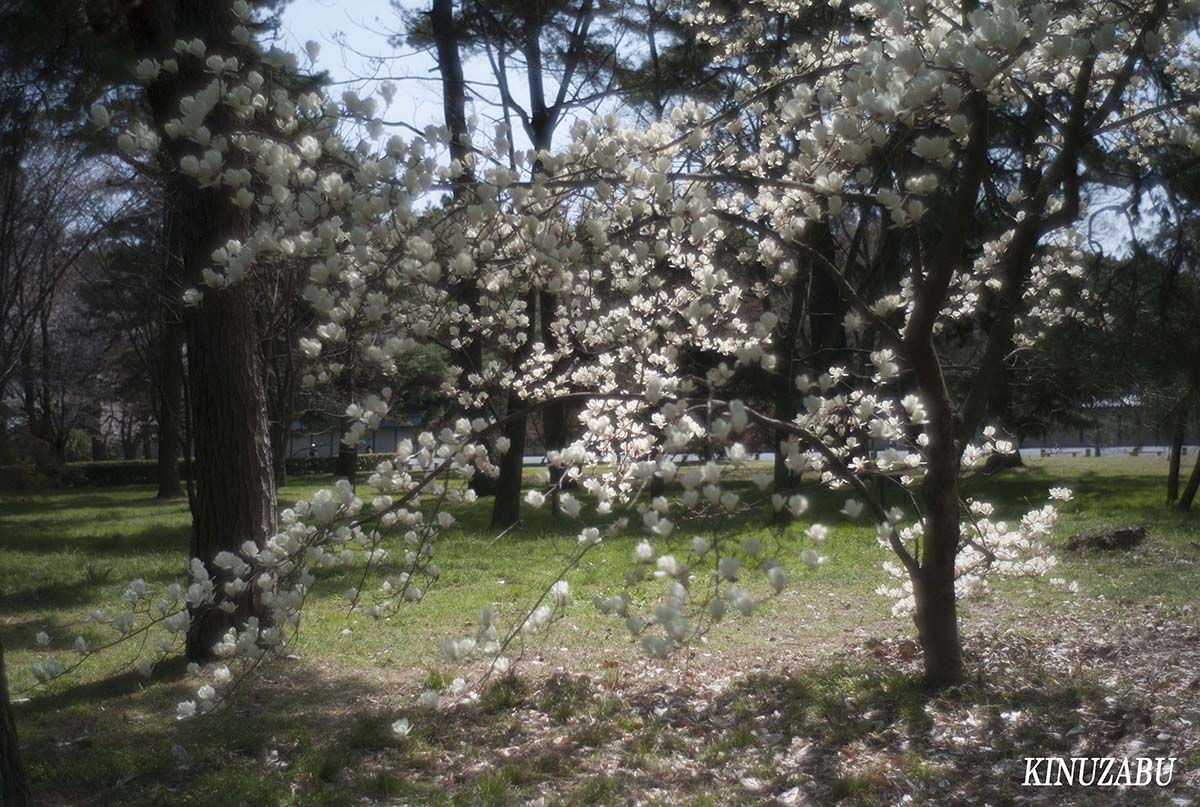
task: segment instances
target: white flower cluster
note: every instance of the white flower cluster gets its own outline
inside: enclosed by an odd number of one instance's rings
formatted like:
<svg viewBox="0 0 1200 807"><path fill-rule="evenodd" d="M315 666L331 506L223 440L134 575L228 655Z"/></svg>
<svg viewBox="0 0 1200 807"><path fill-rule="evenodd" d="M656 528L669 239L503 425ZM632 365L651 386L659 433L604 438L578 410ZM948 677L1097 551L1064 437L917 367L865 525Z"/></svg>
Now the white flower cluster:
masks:
<svg viewBox="0 0 1200 807"><path fill-rule="evenodd" d="M134 664L142 675L149 676L157 662L181 648L191 623L189 608L207 608L213 603L214 589L212 581L202 563L194 560L191 567L192 582L186 588L178 583L169 584L161 590L152 589L143 579L135 579L128 584L119 607L112 610L95 610L84 618L84 624L105 628L106 638L91 643L80 634L70 642L71 658L67 661L50 655L32 665L32 673L39 684L46 684L76 669L92 656L135 637L142 643L143 651ZM39 652L51 653L52 636L41 630L34 639Z"/></svg>
<svg viewBox="0 0 1200 807"><path fill-rule="evenodd" d="M955 595L961 600L976 598L988 592L988 577L992 574L1007 577L1041 577L1051 572L1058 565L1049 543L1059 514L1055 504L1068 502L1074 497L1068 488L1057 487L1050 490L1050 502L1040 508L1029 511L1015 524L991 519L995 508L989 503L972 500L966 502L967 520L961 525L962 545L956 558L955 575ZM915 609L912 579L900 565L889 560L883 566L894 582L880 586L877 592L893 601L893 614L908 615ZM924 524L919 521L900 529L899 537L907 545L915 545L924 535ZM888 542L881 538L881 545L890 549Z"/></svg>

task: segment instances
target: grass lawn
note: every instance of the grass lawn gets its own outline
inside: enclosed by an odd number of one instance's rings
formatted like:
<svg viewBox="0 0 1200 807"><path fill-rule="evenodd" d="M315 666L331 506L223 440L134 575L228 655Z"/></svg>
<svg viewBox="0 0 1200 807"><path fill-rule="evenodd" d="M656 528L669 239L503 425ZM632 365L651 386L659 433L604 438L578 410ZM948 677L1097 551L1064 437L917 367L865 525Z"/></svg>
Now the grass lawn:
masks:
<svg viewBox="0 0 1200 807"><path fill-rule="evenodd" d="M1006 580L964 610L964 632L975 680L958 692L932 697L916 686L917 657L910 622L890 616L889 603L872 593L884 577L874 531L837 515L843 499L813 488L811 518L832 527L822 567L810 572L796 558L808 519L781 531L766 527L766 510L719 526L722 541L758 535L790 570L790 589L751 619L730 619L688 654L659 666L647 664L616 621L593 612L591 595L618 590L637 535L606 541L568 576L573 596L566 620L521 650L516 676L494 685L472 706L434 715L413 711L411 694L454 673L436 658L437 640L471 633L479 606L491 603L511 621L551 582L576 546L573 526L534 510L523 527L499 539L486 528L490 499L458 512L462 526L436 550L443 575L422 603L380 623L345 608L344 592L359 581L351 571L320 576L293 658L271 664L258 685L217 716L177 724L173 706L193 685L179 664L163 664L149 682L122 669L133 649L94 661L71 677L21 699L16 713L35 792L47 804L362 804L675 803L890 804L910 793L918 804L1007 803L1018 791L1020 758L1064 752L1092 737L1094 755L1135 742L1178 758L1172 789L1129 794L1130 804L1171 804L1170 798L1196 798L1200 765L1197 606L1200 602L1200 522L1163 507L1165 459L1149 458L1034 459L1027 468L969 481L966 493L996 502L1007 519L1043 502L1050 485L1067 484L1077 493L1058 524L1060 538L1097 524L1145 524L1152 539L1132 553L1061 554L1058 576L1079 583L1076 596L1044 580ZM14 692L31 685L35 633L45 629L60 649L81 631L71 623L118 600L128 581L138 576L155 586L181 577L189 520L186 503L156 503L148 486L0 496L0 626ZM333 480L305 477L280 491L283 504ZM1115 804L1113 793L1066 793L1072 804ZM405 742L391 737L390 722L408 714L417 729ZM705 524L678 528L672 542L683 547Z"/></svg>

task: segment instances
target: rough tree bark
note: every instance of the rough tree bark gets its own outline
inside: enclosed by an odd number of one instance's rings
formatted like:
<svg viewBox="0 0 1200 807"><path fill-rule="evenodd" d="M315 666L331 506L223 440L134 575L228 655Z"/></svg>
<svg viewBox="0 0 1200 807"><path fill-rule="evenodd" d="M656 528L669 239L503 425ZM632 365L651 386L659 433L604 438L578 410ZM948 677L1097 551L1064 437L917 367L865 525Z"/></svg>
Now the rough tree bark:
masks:
<svg viewBox="0 0 1200 807"><path fill-rule="evenodd" d="M1190 474L1187 484L1176 506L1180 510L1185 512L1190 510L1200 485L1200 456L1198 456Z"/></svg>
<svg viewBox="0 0 1200 807"><path fill-rule="evenodd" d="M1167 504L1172 504L1178 499L1183 447L1186 436L1186 428L1188 412L1188 407L1186 399L1179 402L1172 415L1172 432L1170 448L1167 488Z"/></svg>
<svg viewBox="0 0 1200 807"><path fill-rule="evenodd" d="M28 340L22 348L21 353L21 401L28 430L33 437L42 438L41 429L41 421L37 408L37 386L35 382L35 372L33 362L33 351L32 340Z"/></svg>
<svg viewBox="0 0 1200 807"><path fill-rule="evenodd" d="M233 289L209 296L199 310L188 318L189 369L195 448L194 472L196 484L190 554L207 562L222 550L236 551L247 539L261 545L275 532L277 508L265 391L251 303L244 290ZM240 600L233 615L214 609L196 613L188 638L188 655L192 660L209 658L212 647L229 628L261 613L248 595Z"/></svg>
<svg viewBox="0 0 1200 807"><path fill-rule="evenodd" d="M456 208L468 204L475 194L475 179L470 159L471 146L466 114L466 87L462 66L459 42L460 33L454 20L454 0L433 0L430 15L432 32L441 84L444 121L449 134L448 152L451 160L459 163L464 169L452 180L452 195ZM467 377L482 367L482 344L478 338L472 338L456 352L460 370L457 387L462 390L468 388ZM480 313L480 293L474 278L466 278L455 284L454 297L459 304L467 307L473 317ZM470 481L471 488L478 495L492 495L495 491L494 479L477 473ZM482 416L483 412L476 406L465 407L465 415L471 418Z"/></svg>
<svg viewBox="0 0 1200 807"><path fill-rule="evenodd" d="M557 401L549 404L542 410L542 426L543 448L546 452L562 449L566 445L568 434L568 414L565 402ZM547 350L552 352L558 349L559 340L553 329L554 310L557 304L557 296L544 291L540 295L539 306L541 337ZM549 470L552 489L552 514L556 517L560 515L560 493L563 483L563 468L551 466Z"/></svg>
<svg viewBox="0 0 1200 807"><path fill-rule="evenodd" d="M779 368L774 380L774 416L780 420L789 421L796 415L794 367L796 347L804 299L804 287L809 279L816 280L815 276L805 276L798 272L792 284L790 305L785 317L780 320L776 328L776 338L779 345ZM786 458L783 447L789 436L788 432L777 430L774 434L773 492L787 495L795 490L798 480L786 463ZM785 508L773 513L772 520L776 523L788 523L791 519L791 513Z"/></svg>
<svg viewBox="0 0 1200 807"><path fill-rule="evenodd" d="M276 500L263 369L252 296L248 287L240 285L221 290L208 290L203 303L185 314L191 432L195 453L192 471L195 483L190 555L207 562L222 550L236 551L247 539L261 545L276 529ZM242 214L232 205L225 190L201 188L193 179L173 171L165 182L169 261L186 284L197 285L214 247L238 231ZM159 0L145 3L130 12L130 26L147 50L162 56L170 54L176 38L198 37L215 46L230 42L234 22L229 5L202 0ZM195 612L187 641L187 656L193 660L208 660L213 646L229 627L241 624L260 610L248 593L230 615L214 608ZM165 76L147 89L147 97L155 122L176 161L192 147L165 135L164 124L178 115L177 103L192 84L207 81L205 75L181 75L176 80ZM219 107L207 124L218 135L226 125Z"/></svg>
<svg viewBox="0 0 1200 807"><path fill-rule="evenodd" d="M525 449L528 427L528 416L525 408L527 403L513 390L509 390L507 398L506 415L518 412L522 415L507 421L502 430L509 443L507 450L500 458L499 465L500 471L497 483L490 526L495 529L504 529L519 523ZM527 311L532 311L537 296L531 292L526 298ZM534 323L531 315L526 345L532 341ZM518 353L518 362L525 351L521 349Z"/></svg>
<svg viewBox="0 0 1200 807"><path fill-rule="evenodd" d="M287 482L287 459L290 448L291 428L295 415L296 385L295 374L289 366L278 383L275 417L272 424L271 440L274 480L277 488L282 487ZM287 364L291 365L290 357Z"/></svg>
<svg viewBox="0 0 1200 807"><path fill-rule="evenodd" d="M3 645L0 641L0 807L25 807L29 802L28 783L21 756L11 704L9 699L5 668Z"/></svg>
<svg viewBox="0 0 1200 807"><path fill-rule="evenodd" d="M182 392L183 378L182 351L184 332L172 308L165 303L159 334L160 345L159 376L158 449L157 470L158 486L157 499L175 499L184 495L179 467L179 458L181 442L181 420L183 408Z"/></svg>
<svg viewBox="0 0 1200 807"><path fill-rule="evenodd" d="M357 459L358 453L356 447L346 445L343 439L354 423L349 417L343 417L340 422L340 430L338 446L338 451L335 469L335 476L347 479L352 485L356 484L357 470Z"/></svg>

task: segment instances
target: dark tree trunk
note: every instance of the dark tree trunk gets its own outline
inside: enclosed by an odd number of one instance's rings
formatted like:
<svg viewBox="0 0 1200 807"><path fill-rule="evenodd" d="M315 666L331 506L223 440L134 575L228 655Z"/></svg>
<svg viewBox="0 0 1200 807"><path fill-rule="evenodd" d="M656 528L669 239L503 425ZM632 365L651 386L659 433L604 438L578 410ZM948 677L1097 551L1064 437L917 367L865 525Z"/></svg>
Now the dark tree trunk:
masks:
<svg viewBox="0 0 1200 807"><path fill-rule="evenodd" d="M527 403L509 391L505 416L517 415L503 428L503 434L510 442L508 450L500 459L491 523L491 528L509 528L520 521L521 497L523 482L523 460L528 427L528 415L525 409ZM555 125L543 100L539 30L535 25L528 34L525 49L531 98L531 119L530 126L534 150L539 153L548 146ZM555 295L543 292L539 295L530 293L526 299L526 310L530 319L526 342L518 347L511 359L514 369L519 370L520 363L528 354L533 340L536 317L539 307L545 317L556 305ZM564 420L561 407L555 406L557 411L550 415L555 428ZM533 172L538 175L543 172L541 159L535 161ZM559 503L557 493L553 498L553 508L557 514ZM548 445L550 435L544 432ZM543 334L549 326L543 324ZM557 469L551 469L552 479ZM553 436L557 439L561 437L561 433Z"/></svg>
<svg viewBox="0 0 1200 807"><path fill-rule="evenodd" d="M277 488L287 484L287 474L286 463L290 447L292 422L295 416L295 385L289 380L287 390L283 392L284 398L280 403L276 421L273 425L271 438L274 476Z"/></svg>
<svg viewBox="0 0 1200 807"><path fill-rule="evenodd" d="M65 461L65 441L61 440L59 430L55 428L52 383L54 378L53 353L49 327L50 306L48 302L41 312L39 319L39 325L41 345L41 385L40 390L41 410L40 414L41 420L40 432L54 453L56 458L60 463ZM57 380L61 387L64 381L60 378Z"/></svg>
<svg viewBox="0 0 1200 807"><path fill-rule="evenodd" d="M353 422L348 418L342 418L338 446L338 451L335 469L335 476L347 479L352 485L356 483L357 459L358 455L357 448L353 446L348 446L342 441Z"/></svg>
<svg viewBox="0 0 1200 807"><path fill-rule="evenodd" d="M40 432L41 421L38 416L37 405L37 389L33 364L33 355L32 340L28 340L21 351L22 383L22 406L24 411L27 427L31 435L38 438L44 437Z"/></svg>
<svg viewBox="0 0 1200 807"><path fill-rule="evenodd" d="M915 621L923 653L926 684L934 688L960 683L965 675L961 642L958 627L955 588L955 564L960 537L960 521L957 470L957 454L949 460L953 465L932 460L925 482L925 533L920 568L913 576L914 597L916 606Z"/></svg>
<svg viewBox="0 0 1200 807"><path fill-rule="evenodd" d="M237 551L246 540L261 545L276 531L276 501L261 350L251 290L248 280L224 290L206 289L203 303L186 313L184 323L187 349L191 439L196 454L188 475L193 477L191 556L207 563L221 550ZM213 247L240 232L243 215L232 203L225 188L202 188L192 179L176 172L166 182L167 245L171 276L182 278L186 285L201 286L201 270L209 265ZM166 57L177 38L200 37L215 51L230 40L234 22L230 5L203 0L158 0L140 5L129 13L131 29L148 50ZM215 608L195 610L187 641L187 657L196 662L210 659L213 646L230 626L241 626L250 616L261 615L249 592L238 600L231 615ZM174 160L194 151L192 145L167 136L163 125L178 114L178 99L208 81L208 77L197 71L173 77L165 75L147 89L147 99L159 131ZM215 137L229 128L228 111L219 106L206 122Z"/></svg>
<svg viewBox="0 0 1200 807"><path fill-rule="evenodd" d="M1188 511L1191 507L1200 486L1200 456L1198 456L1190 474L1187 484L1177 504L1178 509L1182 511Z"/></svg>
<svg viewBox="0 0 1200 807"><path fill-rule="evenodd" d="M551 451L563 449L567 440L567 415L565 403L559 401L546 405L542 413L542 422L544 450L547 454ZM552 486L552 514L556 516L560 515L560 492L564 485L564 476L562 467L549 466L550 482Z"/></svg>
<svg viewBox="0 0 1200 807"><path fill-rule="evenodd" d="M514 526L520 519L520 499L523 477L523 462L527 431L528 418L524 416L511 419L503 429L503 434L509 441L509 447L499 461L500 472L498 477L490 527L502 529ZM510 392L508 399L509 412L520 411L525 403L514 393Z"/></svg>
<svg viewBox="0 0 1200 807"><path fill-rule="evenodd" d="M542 424L543 448L546 453L564 448L567 440L567 408L564 401L556 401L545 406L542 411ZM556 295L544 291L540 293L539 306L539 316L542 341L547 351L553 352L558 349L559 341L553 327L557 299ZM549 471L552 488L552 514L556 517L560 515L560 490L563 483L563 468L551 466Z"/></svg>
<svg viewBox="0 0 1200 807"><path fill-rule="evenodd" d="M549 150L563 109L561 98L552 104L547 103L544 83L541 35L545 18L539 16L530 6L527 11L521 41L511 43L523 52L530 99L526 128L536 155ZM523 412L503 430L511 446L501 461L492 518L492 527L508 527L519 521L523 471L523 460L528 424L528 414L523 401L510 393L507 412L511 414ZM519 370L521 362L529 355L535 333L535 312L540 311L541 331L547 348L553 349L558 341L551 328L557 301L555 293L545 291L528 296L526 310L531 317L526 342L519 347L512 359L514 368ZM591 0L584 0L576 13L567 45L560 53L562 60L560 82L568 86L581 57L594 12ZM546 449L559 448L565 443L566 411L562 402L547 405L543 418L543 435ZM559 469L551 468L551 479L555 486L551 503L556 516L559 511L558 485L562 479ZM545 175L544 162L537 156L532 167L533 176ZM508 32L496 31L502 37Z"/></svg>
<svg viewBox="0 0 1200 807"><path fill-rule="evenodd" d="M5 667L3 646L0 642L0 807L25 807L29 802L28 783L21 757L15 723L9 698Z"/></svg>
<svg viewBox="0 0 1200 807"><path fill-rule="evenodd" d="M189 506L189 512L194 512L194 503L196 499L194 460L195 456L195 445L192 429L193 418L187 371L185 366L183 392L183 415L182 419L183 431L182 451L183 455L183 474L185 482L185 489Z"/></svg>
<svg viewBox="0 0 1200 807"><path fill-rule="evenodd" d="M915 379L929 408L927 468L923 484L924 534L918 568L911 572L915 604L914 618L923 654L926 686L939 688L959 683L966 677L956 609L955 568L961 535L959 485L961 454L956 435L956 419L939 361L930 339L926 338L911 347L910 357Z"/></svg>
<svg viewBox="0 0 1200 807"><path fill-rule="evenodd" d="M953 558L946 569L946 564L939 564L940 568L923 567L914 578L914 593L916 601L916 611L914 618L923 655L926 685L936 689L960 683L965 675L961 643L958 628L953 562Z"/></svg>
<svg viewBox="0 0 1200 807"><path fill-rule="evenodd" d="M444 121L450 137L448 149L451 158L465 167L452 181L454 204L460 207L468 203L474 195L474 176L469 164L470 144L465 107L466 89L459 45L459 30L454 20L454 0L433 0L430 16L431 25L441 83ZM478 338L470 338L456 353L459 366L458 388L469 389L468 377L482 367L482 345ZM454 296L459 304L467 307L473 317L480 313L479 289L473 276L455 283ZM471 489L481 497L495 492L495 479L483 474L475 474L470 481ZM470 419L484 414L478 409L469 408L465 413Z"/></svg>
<svg viewBox="0 0 1200 807"><path fill-rule="evenodd" d="M1178 499L1183 447L1186 437L1186 429L1188 409L1186 402L1181 401L1173 414L1172 430L1169 459L1169 468L1167 486L1167 504L1172 504Z"/></svg>
<svg viewBox="0 0 1200 807"><path fill-rule="evenodd" d="M287 476L286 463L290 448L293 421L295 417L297 386L297 376L294 359L293 341L291 334L291 315L289 311L288 320L288 333L282 348L285 352L283 368L275 375L275 404L272 421L271 436L274 475L277 488L286 484Z"/></svg>
<svg viewBox="0 0 1200 807"><path fill-rule="evenodd" d="M797 413L795 376L798 371L796 353L806 308L812 371L818 376L831 366L834 348L844 334L841 327L842 304L838 286L817 263L821 261L835 261L835 246L828 225L822 224L813 227L806 238L806 248L797 256L809 266L809 273L798 272L792 291L792 302L785 322L780 324L781 363L775 386L775 409L778 420L790 421ZM800 481L800 475L787 468L779 445L787 439L787 432L775 433L774 491L783 494L794 492ZM790 513L785 509L776 514L777 520L790 521Z"/></svg>
<svg viewBox="0 0 1200 807"><path fill-rule="evenodd" d="M160 378L158 428L158 457L157 461L158 499L174 499L184 495L179 468L181 433L183 370L182 348L184 333L182 325L175 320L174 312L164 303L164 315L159 332L160 348L159 374Z"/></svg>
<svg viewBox="0 0 1200 807"><path fill-rule="evenodd" d="M441 75L442 85L444 121L451 136L450 149L452 159L462 160L469 150L466 140L468 134L465 107L466 90L459 49L458 32L454 18L453 0L433 0L431 12L431 23L439 71ZM464 171L455 184L455 190L460 193L472 182L472 177Z"/></svg>
<svg viewBox="0 0 1200 807"><path fill-rule="evenodd" d="M253 311L247 289L235 289L210 295L189 320L189 378L193 420L195 492L191 555L207 562L222 550L237 551L248 540L260 545L276 531L276 501L265 392ZM239 601L237 610L229 616L215 608L197 614L188 638L188 657L193 660L209 658L213 644L232 626L239 625L258 612L248 596Z"/></svg>
<svg viewBox="0 0 1200 807"><path fill-rule="evenodd" d="M133 439L132 431L129 423L127 417L123 416L120 428L120 438L123 460L131 460L135 459L136 444Z"/></svg>
<svg viewBox="0 0 1200 807"><path fill-rule="evenodd" d="M521 487L524 480L524 446L529 428L529 417L526 411L527 402L510 389L508 403L505 409L505 416L520 412L520 417L512 418L504 427L504 436L509 438L509 448L499 460L500 475L496 482L496 499L492 504L492 527L501 530L515 525L521 518ZM533 341L534 317L530 317L526 343L515 353L514 362L518 366L528 353L529 346ZM526 311L532 311L537 299L531 292L526 299Z"/></svg>
<svg viewBox="0 0 1200 807"><path fill-rule="evenodd" d="M778 368L774 381L774 416L781 421L790 422L796 414L795 395L796 391L794 375L796 346L804 300L804 285L808 278L798 271L791 290L791 303L785 316L777 325L776 332L780 355ZM782 447L789 435L786 431L775 431L774 444L773 491L785 495L794 491L798 480L786 463L786 458ZM773 520L778 523L785 523L791 520L791 513L785 508L774 513Z"/></svg>

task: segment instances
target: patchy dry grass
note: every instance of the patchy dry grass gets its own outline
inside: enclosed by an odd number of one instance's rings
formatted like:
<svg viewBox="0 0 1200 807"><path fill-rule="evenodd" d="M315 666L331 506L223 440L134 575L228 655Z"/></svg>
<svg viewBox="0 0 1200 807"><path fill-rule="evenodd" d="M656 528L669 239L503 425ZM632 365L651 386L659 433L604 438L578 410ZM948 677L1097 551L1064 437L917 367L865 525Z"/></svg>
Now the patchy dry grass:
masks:
<svg viewBox="0 0 1200 807"><path fill-rule="evenodd" d="M960 689L932 696L918 685L918 655L908 622L894 619L872 591L882 578L873 533L836 515L840 501L814 490L814 518L834 526L822 569L808 574L790 559L795 585L761 615L727 625L668 666L647 665L612 621L595 616L587 602L594 591L616 588L634 538L608 543L570 577L575 602L553 632L523 650L515 676L492 682L476 702L433 715L413 710L411 694L452 674L431 653L436 638L468 631L478 606L490 602L511 613L551 580L574 543L572 536L541 513L490 549L484 506L460 513L467 529L439 549L444 578L421 605L384 624L346 614L338 596L352 581L325 576L295 657L269 666L260 685L208 720L175 723L172 706L191 686L180 664L164 665L151 681L112 673L118 658L18 705L17 714L34 784L42 803L79 805L554 804L898 804L1031 803L1047 794L1019 788L1024 756L1142 754L1180 757L1170 791L1053 791L1053 804L1182 804L1200 794L1200 632L1196 626L1200 570L1200 524L1162 507L1164 462L1157 458L1043 461L1013 473L970 481L972 492L1003 503L1007 518L1042 500L1049 484L1070 483L1079 497L1060 523L1061 536L1101 523L1146 524L1152 538L1132 553L1064 555L1061 576L1080 584L1078 597L1044 581L1008 581L964 611L973 680ZM0 623L15 689L28 684L34 632L43 629L64 640L69 621L114 599L132 576L158 583L177 576L186 546L186 505L156 505L146 487L70 492L0 501ZM772 532L761 513L723 527L730 541L758 534L785 560L806 523ZM415 730L404 742L392 737L390 723L403 715ZM285 502L313 486L285 489Z"/></svg>

